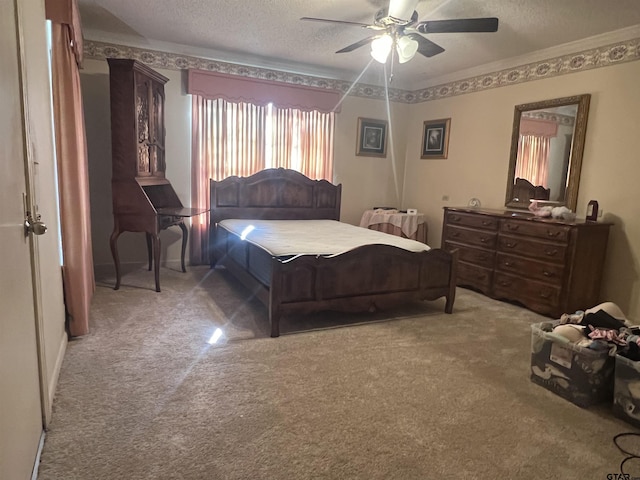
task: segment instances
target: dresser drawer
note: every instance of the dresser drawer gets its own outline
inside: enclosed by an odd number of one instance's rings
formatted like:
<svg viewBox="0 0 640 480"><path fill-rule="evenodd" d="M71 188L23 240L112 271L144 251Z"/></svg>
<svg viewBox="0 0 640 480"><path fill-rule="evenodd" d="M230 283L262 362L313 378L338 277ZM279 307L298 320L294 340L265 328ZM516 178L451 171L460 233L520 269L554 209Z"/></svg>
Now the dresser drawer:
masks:
<svg viewBox="0 0 640 480"><path fill-rule="evenodd" d="M546 261L555 262L564 262L566 254L567 246L563 244L559 244L537 240L525 237L500 234L498 238L498 251L517 255L521 255Z"/></svg>
<svg viewBox="0 0 640 480"><path fill-rule="evenodd" d="M498 219L489 216L474 214L470 214L455 212L447 212L445 222L451 225L456 225L489 230L498 230Z"/></svg>
<svg viewBox="0 0 640 480"><path fill-rule="evenodd" d="M452 226L447 226L445 241L452 241L458 243L463 243L469 245L478 246L490 249L494 249L496 245L497 232L475 230L464 228L460 228Z"/></svg>
<svg viewBox="0 0 640 480"><path fill-rule="evenodd" d="M498 253L496 259L496 270L512 274L517 276L535 279L547 282L555 286L561 286L565 269L563 264L544 262L539 261L518 256L509 255L504 253Z"/></svg>
<svg viewBox="0 0 640 480"><path fill-rule="evenodd" d="M558 225L542 222L515 220L508 219L500 221L500 231L502 232L520 235L524 235L561 242L568 242L571 227L567 225Z"/></svg>
<svg viewBox="0 0 640 480"><path fill-rule="evenodd" d="M494 268L495 251L471 247L453 242L446 241L445 244L445 249L449 251L456 249L458 250L458 256L459 260L465 262L480 266L487 268Z"/></svg>
<svg viewBox="0 0 640 480"><path fill-rule="evenodd" d="M491 290L491 286L493 277L493 270L485 268L459 261L457 265L457 285L466 286L470 286L489 294Z"/></svg>
<svg viewBox="0 0 640 480"><path fill-rule="evenodd" d="M494 296L497 298L505 298L518 301L537 311L543 313L547 313L555 311L560 301L561 288L553 285L507 274L500 272L496 272L494 282Z"/></svg>

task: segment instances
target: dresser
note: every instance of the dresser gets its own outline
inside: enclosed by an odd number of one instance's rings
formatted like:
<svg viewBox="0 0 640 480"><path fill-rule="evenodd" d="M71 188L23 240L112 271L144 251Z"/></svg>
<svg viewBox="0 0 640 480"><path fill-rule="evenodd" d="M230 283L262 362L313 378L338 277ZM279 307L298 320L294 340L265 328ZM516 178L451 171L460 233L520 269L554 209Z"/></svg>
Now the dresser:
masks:
<svg viewBox="0 0 640 480"><path fill-rule="evenodd" d="M168 79L138 61L126 59L108 59L110 74L110 91L112 154L112 188L114 228L110 238L110 244L116 271L116 291L120 285L121 276L117 240L122 232L140 232L146 234L149 270L154 266L156 291L160 292L159 274L160 248L159 231L177 225L182 231L182 270L186 272L184 259L188 233L184 218L207 212L202 208L185 208L165 175L164 85Z"/></svg>
<svg viewBox="0 0 640 480"><path fill-rule="evenodd" d="M450 250L458 249L457 284L477 290L492 298L515 301L540 314L558 318L564 313L570 313L592 307L602 302L599 295L609 232L611 223L559 220L537 217L528 212L445 207L442 240L442 248Z"/></svg>

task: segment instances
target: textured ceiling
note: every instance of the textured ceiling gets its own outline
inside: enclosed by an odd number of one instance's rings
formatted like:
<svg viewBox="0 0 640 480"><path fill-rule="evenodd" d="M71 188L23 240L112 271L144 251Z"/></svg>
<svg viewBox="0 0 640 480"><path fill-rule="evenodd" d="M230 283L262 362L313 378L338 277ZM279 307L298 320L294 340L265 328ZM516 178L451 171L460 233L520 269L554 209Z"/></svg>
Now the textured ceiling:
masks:
<svg viewBox="0 0 640 480"><path fill-rule="evenodd" d="M387 0L266 0L259 1L164 0L79 0L84 36L89 39L205 57L218 60L346 80L355 80L366 69L361 81L383 85L385 76L381 65L370 61L369 48L365 46L350 53L337 54L333 52L371 35L371 31L356 26L300 21L300 17L305 16L371 23L377 10L387 4ZM431 20L498 16L500 21L498 33L450 33L425 35L445 49L443 53L430 58L419 56L404 65L395 64L393 85L399 88L416 89L471 72L480 74L490 66L514 66L538 55L564 54L604 45L608 42L640 37L640 0L419 0L416 9L420 20Z"/></svg>

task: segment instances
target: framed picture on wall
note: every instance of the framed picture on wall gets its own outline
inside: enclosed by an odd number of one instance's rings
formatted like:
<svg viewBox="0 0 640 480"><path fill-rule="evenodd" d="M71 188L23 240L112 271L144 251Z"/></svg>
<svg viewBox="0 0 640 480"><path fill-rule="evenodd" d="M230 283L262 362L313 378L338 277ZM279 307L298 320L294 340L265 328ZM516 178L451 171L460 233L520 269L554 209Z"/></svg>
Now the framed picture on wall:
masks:
<svg viewBox="0 0 640 480"><path fill-rule="evenodd" d="M424 122L421 155L421 159L446 159L448 155L448 151L449 135L451 119L446 119L430 120Z"/></svg>
<svg viewBox="0 0 640 480"><path fill-rule="evenodd" d="M366 118L358 118L358 122L356 155L361 156L386 157L388 122L383 120L370 119Z"/></svg>

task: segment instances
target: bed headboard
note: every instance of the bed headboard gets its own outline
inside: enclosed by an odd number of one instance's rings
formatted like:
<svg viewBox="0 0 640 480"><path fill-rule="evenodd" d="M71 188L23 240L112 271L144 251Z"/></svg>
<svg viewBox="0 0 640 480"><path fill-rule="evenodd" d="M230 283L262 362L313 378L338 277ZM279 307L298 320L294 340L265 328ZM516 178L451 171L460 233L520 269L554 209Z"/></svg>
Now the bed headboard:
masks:
<svg viewBox="0 0 640 480"><path fill-rule="evenodd" d="M550 189L540 185L536 186L524 178L516 178L513 193L513 198L518 198L522 201L525 202L531 199L540 200L549 200L550 196Z"/></svg>
<svg viewBox="0 0 640 480"><path fill-rule="evenodd" d="M213 226L220 221L227 218L276 219L327 219L340 220L341 184L334 185L325 180L313 180L296 171L282 168L266 169L248 177L231 176L219 181L210 180L210 225Z"/></svg>

